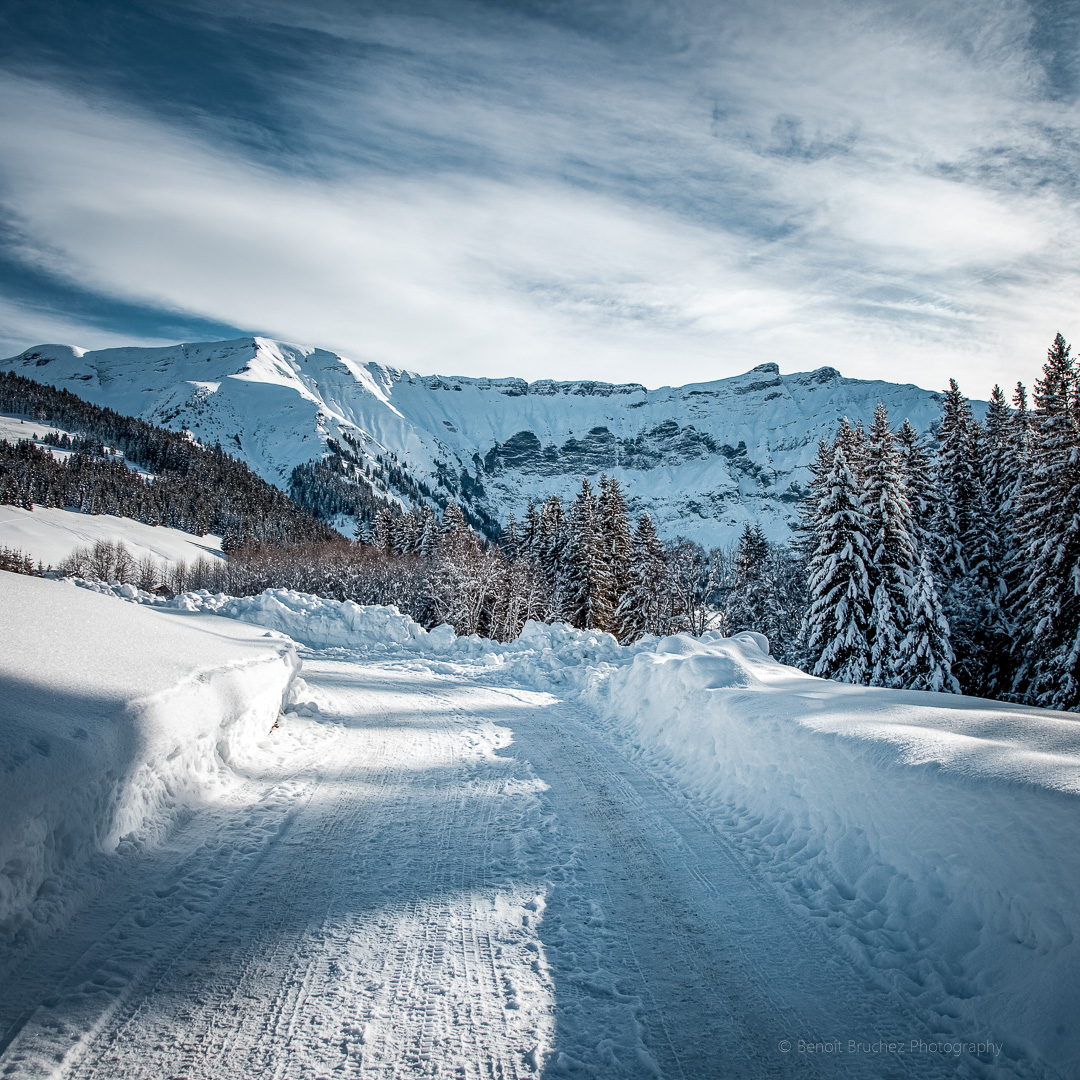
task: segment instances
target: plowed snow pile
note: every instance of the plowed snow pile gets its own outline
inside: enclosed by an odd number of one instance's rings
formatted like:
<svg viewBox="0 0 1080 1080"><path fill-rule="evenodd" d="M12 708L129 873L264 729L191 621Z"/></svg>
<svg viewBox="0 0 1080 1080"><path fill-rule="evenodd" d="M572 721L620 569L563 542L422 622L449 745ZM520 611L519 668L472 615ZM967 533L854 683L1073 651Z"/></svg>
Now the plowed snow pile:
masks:
<svg viewBox="0 0 1080 1080"><path fill-rule="evenodd" d="M51 918L78 893L77 871L95 852L133 850L160 839L183 810L226 790L237 768L258 755L299 667L294 645L283 636L212 616L156 611L127 604L61 583L0 572L0 620L4 642L0 661L0 943Z"/></svg>

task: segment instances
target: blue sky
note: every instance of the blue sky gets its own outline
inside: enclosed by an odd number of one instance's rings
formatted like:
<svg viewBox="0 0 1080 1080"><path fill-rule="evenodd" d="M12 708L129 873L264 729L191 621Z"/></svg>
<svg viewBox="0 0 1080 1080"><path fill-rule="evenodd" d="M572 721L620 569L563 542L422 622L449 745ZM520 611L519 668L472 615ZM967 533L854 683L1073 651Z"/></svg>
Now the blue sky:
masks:
<svg viewBox="0 0 1080 1080"><path fill-rule="evenodd" d="M952 373L973 396L1036 374L1055 331L1080 338L1080 109L1080 4L1055 0L983 0L700 3L693 0L354 3L343 0L6 2L0 29L0 354L49 340L94 347L265 334L427 372L641 381L652 386L724 377L770 359L789 372L832 363L846 374L941 386Z"/></svg>

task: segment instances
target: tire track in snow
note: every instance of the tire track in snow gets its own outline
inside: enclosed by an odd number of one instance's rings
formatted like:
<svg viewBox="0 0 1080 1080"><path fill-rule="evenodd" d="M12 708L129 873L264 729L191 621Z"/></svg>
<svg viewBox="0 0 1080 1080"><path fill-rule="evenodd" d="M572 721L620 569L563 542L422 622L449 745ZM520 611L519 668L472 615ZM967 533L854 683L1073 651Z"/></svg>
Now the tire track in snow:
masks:
<svg viewBox="0 0 1080 1080"><path fill-rule="evenodd" d="M924 1058L908 1061L781 1055L776 1046L783 1038L827 1038L834 1020L866 1037L926 1031L924 1019L878 986L791 909L693 805L597 734L575 709L540 695L427 672L415 661L362 666L312 657L303 671L349 725L276 835L245 862L215 861L214 842L240 850L246 816L209 812L191 824L184 866L158 878L160 918L140 926L123 907L146 886L135 882L112 907L104 901L84 926L105 928L79 959L77 975L48 984L67 954L59 946L33 990L51 1001L0 1058L0 1072L13 1078L51 1076L85 1080L304 1078L335 1076L496 1080L568 1073L614 1080L661 1076L686 1080L821 1076L952 1077L957 1063Z"/></svg>
<svg viewBox="0 0 1080 1080"><path fill-rule="evenodd" d="M514 729L515 748L549 785L563 832L575 833L584 850L594 851L568 889L602 896L621 923L625 954L620 966L638 972L644 1042L663 1076L708 1077L836 1076L942 1078L956 1076L957 1062L948 1056L837 1054L820 1057L778 1051L781 1040L833 1042L841 1025L844 1045L851 1036L864 1042L940 1038L931 1018L863 970L822 935L819 928L791 910L723 836L685 799L621 754L581 718L580 709L560 703L537 708L548 696L476 685L475 712L505 712L490 695L522 703L517 716L504 721ZM566 1046L587 1050L600 1033L577 1030ZM562 975L556 958L553 975L557 988Z"/></svg>
<svg viewBox="0 0 1080 1080"><path fill-rule="evenodd" d="M355 668L330 688L343 714L354 713L354 731L347 732L285 837L185 937L163 943L158 957L129 978L114 1004L91 1019L77 1008L78 987L60 993L51 1010L79 1034L78 1050L46 1063L56 1044L40 1024L25 1032L19 1052L0 1064L11 1077L52 1075L80 1080L267 1076L288 1080L338 1072L367 1077L520 1077L534 1075L545 1025L550 1026L550 998L528 947L535 937L522 913L535 893L521 884L511 840L535 801L506 789L518 764L494 754L503 737L473 718L443 714L438 700L391 677L380 690L378 672L364 673L373 688L361 690ZM304 669L309 682L317 682L317 663ZM110 967L105 956L91 979ZM344 665L327 665L339 677Z"/></svg>

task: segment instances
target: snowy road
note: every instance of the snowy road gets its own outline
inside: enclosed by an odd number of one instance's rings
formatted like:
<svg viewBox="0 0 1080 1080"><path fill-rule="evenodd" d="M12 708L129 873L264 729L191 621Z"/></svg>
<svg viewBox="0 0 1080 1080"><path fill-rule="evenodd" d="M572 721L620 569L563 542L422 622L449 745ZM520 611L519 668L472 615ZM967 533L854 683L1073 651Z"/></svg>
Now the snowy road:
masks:
<svg viewBox="0 0 1080 1080"><path fill-rule="evenodd" d="M277 773L253 776L227 800L197 812L163 849L110 871L97 898L60 936L22 964L0 987L0 1075L7 1077L137 1078L494 1077L558 1076L639 1077L954 1076L957 1062L946 1055L849 1051L849 1042L933 1040L933 1023L857 965L820 924L792 910L688 800L598 734L575 707L540 693L496 685L413 660L361 665L314 654L305 659L304 674L322 708L322 717L288 724L338 723L337 735ZM800 1053L800 1042L833 1044L833 1052Z"/></svg>

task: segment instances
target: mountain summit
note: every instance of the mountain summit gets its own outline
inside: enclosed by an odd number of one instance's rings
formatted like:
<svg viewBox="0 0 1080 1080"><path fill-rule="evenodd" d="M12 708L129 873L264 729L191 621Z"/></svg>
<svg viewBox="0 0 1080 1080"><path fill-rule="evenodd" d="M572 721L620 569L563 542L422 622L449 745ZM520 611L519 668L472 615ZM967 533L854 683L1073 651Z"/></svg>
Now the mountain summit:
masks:
<svg viewBox="0 0 1080 1080"><path fill-rule="evenodd" d="M345 457L361 482L399 497L455 497L480 516L505 521L511 511L520 516L530 500L576 493L582 477L610 473L622 481L633 511L649 510L663 536L684 535L708 545L729 542L746 521L760 521L771 538L787 537L806 484L817 441L832 434L841 417L870 421L876 402L883 401L896 424L908 418L923 431L939 416L941 395L915 386L845 378L832 367L783 376L775 363L762 364L742 375L709 382L650 390L636 383L502 379L422 375L374 363L358 363L330 352L252 336L230 341L88 351L61 345L39 345L0 363L0 368L67 390L89 401L175 429L186 429L204 443L218 442L269 481L287 489L295 467L328 456Z"/></svg>

